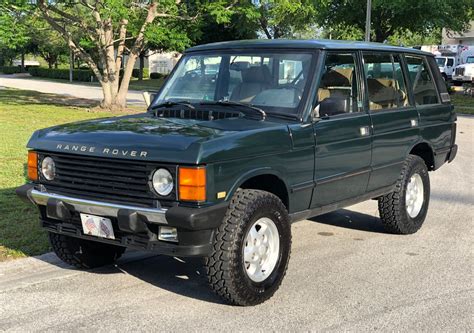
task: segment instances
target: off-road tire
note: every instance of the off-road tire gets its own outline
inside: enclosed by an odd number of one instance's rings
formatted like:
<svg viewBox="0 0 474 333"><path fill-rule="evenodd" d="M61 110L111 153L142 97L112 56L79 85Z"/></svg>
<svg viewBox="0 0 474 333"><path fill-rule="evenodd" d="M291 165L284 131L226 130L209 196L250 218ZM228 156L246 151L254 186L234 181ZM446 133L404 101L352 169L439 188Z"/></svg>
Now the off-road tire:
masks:
<svg viewBox="0 0 474 333"><path fill-rule="evenodd" d="M89 269L111 264L123 254L126 248L97 242L90 241L49 232L49 237L50 243L55 253L61 260L70 265L83 269Z"/></svg>
<svg viewBox="0 0 474 333"><path fill-rule="evenodd" d="M286 273L291 249L291 230L289 218L286 208L280 199L272 194L261 190L239 189L232 198L228 209L221 225L216 232L211 255L205 259L205 268L209 283L212 289L227 302L234 305L247 306L259 304L270 298L279 287ZM274 222L278 230L280 245L279 257L276 265L271 274L264 281L257 283L250 279L245 270L243 258L243 248L248 229L261 217L268 217Z"/></svg>
<svg viewBox="0 0 474 333"><path fill-rule="evenodd" d="M420 157L413 155L409 155L403 165L402 170L394 191L384 196L378 198L378 207L381 220L387 231L396 234L410 234L414 233L420 229L426 217L429 204L430 192L430 184L427 166ZM407 184L414 173L419 173L423 182L424 192L424 200L421 210L415 218L410 217L406 208L405 197Z"/></svg>

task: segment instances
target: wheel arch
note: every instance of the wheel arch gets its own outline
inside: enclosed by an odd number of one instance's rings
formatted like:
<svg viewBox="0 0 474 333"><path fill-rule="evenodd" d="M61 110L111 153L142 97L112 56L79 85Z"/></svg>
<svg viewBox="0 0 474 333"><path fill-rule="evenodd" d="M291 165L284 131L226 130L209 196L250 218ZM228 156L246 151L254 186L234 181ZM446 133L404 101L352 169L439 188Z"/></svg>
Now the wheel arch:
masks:
<svg viewBox="0 0 474 333"><path fill-rule="evenodd" d="M435 170L435 164L434 151L432 147L429 143L425 141L422 141L417 143L409 150L408 154L418 156L423 159L429 171L431 171Z"/></svg>
<svg viewBox="0 0 474 333"><path fill-rule="evenodd" d="M250 171L241 176L235 183L229 192L226 200L230 200L230 199L238 188L262 190L269 192L279 197L289 212L289 187L280 173L276 170L268 168L263 168Z"/></svg>

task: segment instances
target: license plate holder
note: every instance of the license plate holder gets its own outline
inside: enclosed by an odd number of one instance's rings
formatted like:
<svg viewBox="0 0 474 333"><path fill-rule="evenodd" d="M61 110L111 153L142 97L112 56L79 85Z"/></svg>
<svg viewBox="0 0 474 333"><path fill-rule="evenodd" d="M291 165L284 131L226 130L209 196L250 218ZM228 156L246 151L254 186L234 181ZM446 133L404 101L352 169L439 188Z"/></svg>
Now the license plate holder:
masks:
<svg viewBox="0 0 474 333"><path fill-rule="evenodd" d="M87 214L84 214L80 214L83 231L84 234L107 239L115 239L115 237L111 219L105 218L104 217Z"/></svg>

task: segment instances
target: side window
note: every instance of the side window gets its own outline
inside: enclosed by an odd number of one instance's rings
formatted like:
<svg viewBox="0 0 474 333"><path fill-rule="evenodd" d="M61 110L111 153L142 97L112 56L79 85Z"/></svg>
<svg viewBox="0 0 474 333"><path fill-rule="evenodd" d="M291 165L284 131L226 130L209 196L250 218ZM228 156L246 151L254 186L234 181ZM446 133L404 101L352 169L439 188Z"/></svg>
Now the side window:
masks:
<svg viewBox="0 0 474 333"><path fill-rule="evenodd" d="M450 67L452 67L454 64L454 59L450 58L448 58L447 62L447 66Z"/></svg>
<svg viewBox="0 0 474 333"><path fill-rule="evenodd" d="M426 61L423 57L410 56L406 56L406 60L410 79L416 104L417 105L424 105L435 104L439 103L438 95L433 78L430 73L428 65Z"/></svg>
<svg viewBox="0 0 474 333"><path fill-rule="evenodd" d="M367 83L369 106L370 110L376 110L389 109L403 107L408 105L408 97L401 64L400 56L387 54L364 54L364 67Z"/></svg>
<svg viewBox="0 0 474 333"><path fill-rule="evenodd" d="M326 57L320 84L318 90L319 116L329 116L338 114L358 112L358 92L356 58L355 53L328 53Z"/></svg>

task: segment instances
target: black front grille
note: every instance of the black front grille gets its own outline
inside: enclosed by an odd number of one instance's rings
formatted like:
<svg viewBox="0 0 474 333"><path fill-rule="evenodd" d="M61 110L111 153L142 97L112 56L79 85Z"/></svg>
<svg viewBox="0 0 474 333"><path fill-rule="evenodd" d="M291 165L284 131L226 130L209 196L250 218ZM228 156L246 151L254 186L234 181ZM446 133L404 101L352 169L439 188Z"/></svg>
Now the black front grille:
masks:
<svg viewBox="0 0 474 333"><path fill-rule="evenodd" d="M49 192L72 196L85 199L147 207L159 207L158 199L174 200L176 196L174 191L166 198L159 197L150 187L150 178L153 172L159 165L133 161L82 156L78 155L41 153L39 157L39 165L44 157L49 156L54 159L56 167L56 176L51 182L43 178L40 172L40 183L44 185ZM176 177L176 166L164 166Z"/></svg>
<svg viewBox="0 0 474 333"><path fill-rule="evenodd" d="M191 119L207 121L223 119L228 118L236 118L242 115L238 112L222 111L199 110L191 109L162 109L160 110L155 110L157 117L172 118Z"/></svg>
<svg viewBox="0 0 474 333"><path fill-rule="evenodd" d="M465 71L465 68L461 68L463 67L459 68L456 68L455 71L455 75L458 75L463 76Z"/></svg>

